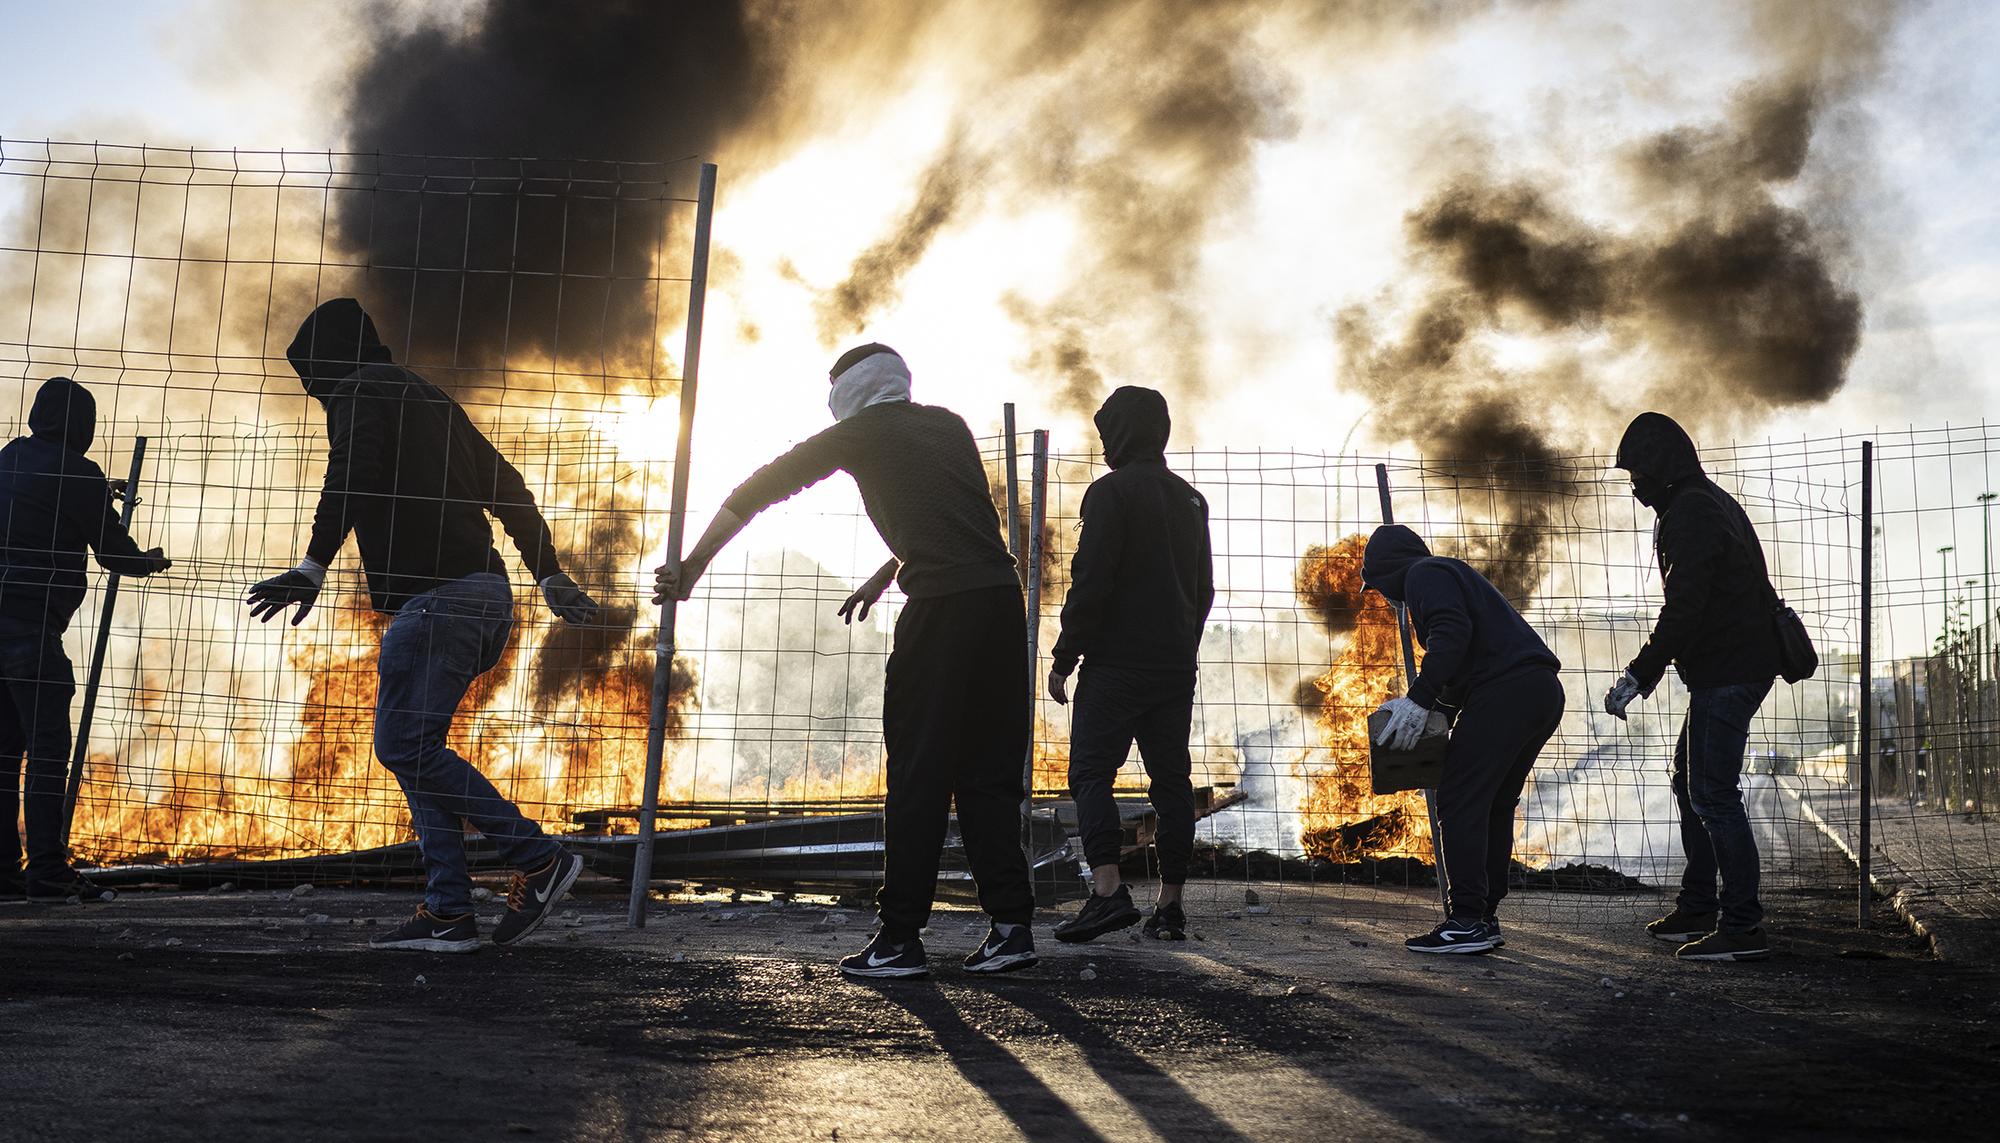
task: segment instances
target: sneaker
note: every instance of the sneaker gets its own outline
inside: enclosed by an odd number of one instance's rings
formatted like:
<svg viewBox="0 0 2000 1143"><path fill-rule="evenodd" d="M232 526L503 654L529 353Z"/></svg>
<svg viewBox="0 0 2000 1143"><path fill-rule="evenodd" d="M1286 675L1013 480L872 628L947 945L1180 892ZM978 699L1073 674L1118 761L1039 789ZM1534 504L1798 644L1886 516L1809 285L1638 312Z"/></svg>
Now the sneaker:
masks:
<svg viewBox="0 0 2000 1143"><path fill-rule="evenodd" d="M1716 930L1717 914L1713 912L1703 913L1690 913L1677 907L1669 914L1645 925L1647 933L1656 939L1679 944L1698 940Z"/></svg>
<svg viewBox="0 0 2000 1143"><path fill-rule="evenodd" d="M1753 929L1746 932L1712 932L1680 947L1675 954L1678 959L1721 961L1746 961L1767 959L1770 954L1769 944L1761 929Z"/></svg>
<svg viewBox="0 0 2000 1143"><path fill-rule="evenodd" d="M1495 947L1496 934L1487 928L1485 921L1481 920L1449 920L1437 926L1427 934L1406 940L1405 947L1410 951L1435 954L1470 954L1487 952Z"/></svg>
<svg viewBox="0 0 2000 1143"><path fill-rule="evenodd" d="M471 953L477 951L480 943L476 916L470 912L454 918L442 918L430 913L426 906L420 905L411 919L396 929L371 939L368 946L375 950L436 952L441 953Z"/></svg>
<svg viewBox="0 0 2000 1143"><path fill-rule="evenodd" d="M28 880L25 889L27 899L36 902L59 902L76 903L109 902L117 897L116 891L96 884L80 873L70 872L48 880Z"/></svg>
<svg viewBox="0 0 2000 1143"><path fill-rule="evenodd" d="M1489 915L1482 921L1492 940L1492 947L1497 948L1503 947L1507 944L1496 916Z"/></svg>
<svg viewBox="0 0 2000 1143"><path fill-rule="evenodd" d="M983 944L964 960L964 967L969 972L982 973L1002 973L1028 968L1037 963L1031 928L1027 923L1008 926L1010 931L1003 934L1001 924L993 924Z"/></svg>
<svg viewBox="0 0 2000 1143"><path fill-rule="evenodd" d="M928 963L920 938L914 937L899 942L891 940L879 929L864 949L841 960L839 968L844 975L865 978L917 978L929 975Z"/></svg>
<svg viewBox="0 0 2000 1143"><path fill-rule="evenodd" d="M1142 916L1132 899L1129 887L1121 884L1109 897L1092 893L1078 913L1055 926L1054 933L1057 940L1068 943L1080 943L1139 922Z"/></svg>
<svg viewBox="0 0 2000 1143"><path fill-rule="evenodd" d="M1165 905L1157 905L1144 924L1144 931L1147 936L1160 940L1179 941L1186 939L1187 919L1180 903L1176 902Z"/></svg>
<svg viewBox="0 0 2000 1143"><path fill-rule="evenodd" d="M507 897L508 911L496 928L493 938L495 944L504 946L517 943L529 936L544 922L553 908L569 890L584 867L580 857L565 851L559 853L542 869L529 873L514 872Z"/></svg>

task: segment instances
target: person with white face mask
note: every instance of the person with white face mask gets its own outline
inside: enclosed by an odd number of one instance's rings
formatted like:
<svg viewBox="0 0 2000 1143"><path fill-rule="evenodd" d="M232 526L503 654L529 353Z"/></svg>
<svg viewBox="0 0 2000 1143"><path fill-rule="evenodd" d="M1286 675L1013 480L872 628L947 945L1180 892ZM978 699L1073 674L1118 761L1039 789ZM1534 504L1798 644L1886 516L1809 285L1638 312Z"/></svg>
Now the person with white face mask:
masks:
<svg viewBox="0 0 2000 1143"><path fill-rule="evenodd" d="M929 919L948 821L954 799L968 859L992 926L986 940L964 962L970 972L1001 972L1030 967L1036 960L1030 928L1035 902L1021 845L1022 760L1029 744L1025 607L1017 566L1004 545L979 451L965 422L951 410L910 401L911 375L902 357L887 346L871 343L844 352L830 371L829 408L837 422L758 470L734 491L684 560L658 568L654 601L688 598L709 563L755 514L840 470L855 477L868 515L894 556L838 609L845 619L864 618L893 577L907 595L886 672L883 721L887 760L884 883L877 898L880 927L868 946L840 963L847 975L880 978L925 976L929 969L919 934Z"/></svg>

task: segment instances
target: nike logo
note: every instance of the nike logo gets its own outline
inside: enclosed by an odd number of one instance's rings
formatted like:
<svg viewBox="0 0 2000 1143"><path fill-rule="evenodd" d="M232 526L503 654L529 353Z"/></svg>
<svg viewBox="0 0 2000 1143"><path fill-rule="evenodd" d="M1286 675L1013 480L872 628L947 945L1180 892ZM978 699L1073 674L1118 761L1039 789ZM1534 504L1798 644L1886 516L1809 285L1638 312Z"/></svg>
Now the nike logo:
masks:
<svg viewBox="0 0 2000 1143"><path fill-rule="evenodd" d="M1002 946L989 944L982 946L981 953L982 957L990 958L999 954Z"/></svg>
<svg viewBox="0 0 2000 1143"><path fill-rule="evenodd" d="M882 956L871 952L868 956L866 962L867 967L872 968L882 967L894 961L901 953L900 948L886 956Z"/></svg>
<svg viewBox="0 0 2000 1143"><path fill-rule="evenodd" d="M548 887L534 892L535 899L538 904L546 904L553 889L555 884L560 878L559 873L552 880Z"/></svg>
<svg viewBox="0 0 2000 1143"><path fill-rule="evenodd" d="M452 935L452 929L441 930L433 931L431 935L432 939L445 938Z"/></svg>

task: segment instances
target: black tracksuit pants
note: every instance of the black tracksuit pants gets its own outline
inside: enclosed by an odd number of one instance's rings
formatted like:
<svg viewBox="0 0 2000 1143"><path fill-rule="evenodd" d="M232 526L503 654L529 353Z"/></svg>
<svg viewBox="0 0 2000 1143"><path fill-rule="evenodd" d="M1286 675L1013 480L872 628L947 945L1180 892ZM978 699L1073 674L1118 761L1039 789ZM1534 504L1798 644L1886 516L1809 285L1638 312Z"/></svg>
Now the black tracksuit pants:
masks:
<svg viewBox="0 0 2000 1143"><path fill-rule="evenodd" d="M984 910L998 923L1031 923L1035 900L1021 846L1023 771L1030 739L1025 607L1019 587L1001 586L909 601L899 617L886 673L883 722L887 757L884 882L876 900L883 931L895 940L909 939L928 922L952 803L956 799L959 829Z"/></svg>
<svg viewBox="0 0 2000 1143"><path fill-rule="evenodd" d="M1120 861L1122 826L1113 796L1113 782L1136 740L1150 783L1149 796L1157 816L1156 842L1163 884L1184 885L1193 851L1195 811L1189 743L1196 672L1191 670L1147 670L1093 665L1086 660L1081 671L1072 711L1069 786L1077 808L1081 838L1089 866L1116 865Z"/></svg>
<svg viewBox="0 0 2000 1143"><path fill-rule="evenodd" d="M1436 795L1438 842L1443 861L1450 917L1474 920L1494 914L1507 889L1516 808L1529 773L1540 752L1560 724L1566 697L1555 672L1537 668L1489 682L1469 694L1451 734Z"/></svg>

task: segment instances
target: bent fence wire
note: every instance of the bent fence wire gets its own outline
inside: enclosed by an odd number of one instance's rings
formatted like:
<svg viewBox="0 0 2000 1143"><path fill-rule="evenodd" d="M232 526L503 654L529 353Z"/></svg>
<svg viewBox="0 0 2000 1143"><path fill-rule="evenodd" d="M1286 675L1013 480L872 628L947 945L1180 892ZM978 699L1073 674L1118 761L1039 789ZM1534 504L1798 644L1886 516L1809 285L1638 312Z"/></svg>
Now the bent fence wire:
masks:
<svg viewBox="0 0 2000 1143"><path fill-rule="evenodd" d="M535 490L576 577L611 609L609 623L583 631L552 622L514 559L517 626L505 657L467 696L451 740L543 825L579 839L635 829L656 622L643 586L664 545L676 364L662 355L684 319L693 166L178 151L0 142L0 368L21 381L14 432L41 377L68 373L99 394L97 461L122 474L137 436L149 438L134 533L177 558L168 574L125 584L117 606L72 845L90 863L193 862L338 854L406 841L408 810L371 750L377 617L345 556L317 613L299 627L251 621L241 592L302 552L325 453L325 433L282 357L295 321L319 300L348 293L370 299L395 350L458 395ZM1196 900L1231 902L1250 880L1277 906L1308 893L1360 915L1435 901L1422 796L1370 793L1364 717L1403 686L1392 612L1359 589L1359 542L1380 518L1374 462L1386 463L1397 519L1491 574L1561 656L1569 709L1522 797L1516 878L1580 920L1628 916L1678 880L1681 842L1668 772L1687 693L1672 679L1622 723L1601 713L1600 698L1644 640L1660 598L1649 520L1601 455L1483 465L1291 451L1196 449L1169 458L1210 500L1218 595L1203 645L1192 748L1210 812L1199 822ZM1755 721L1743 794L1764 852L1766 894L1852 893L1860 813L1858 711L1875 709L1875 874L1887 885L1945 890L1972 909L1994 906L1995 709L2000 703L1985 517L1994 443L1983 427L1870 434L1877 443L1876 662L1862 674L1859 437L1708 446L1704 460L1759 524L1777 589L1805 616L1824 658L1816 678L1774 690ZM883 793L881 682L900 596L852 626L834 612L885 555L850 483L839 477L764 514L718 562L681 614L661 820L674 829L871 810ZM1054 640L1083 491L1100 472L1092 440L1056 438L1047 487L1039 678ZM1061 834L1068 713L1038 694L1031 765L1039 807ZM997 502L1006 500L998 409L960 409L982 437ZM102 576L64 642L80 671L89 658ZM1135 761L1120 779L1141 802L1146 779ZM776 882L742 861L746 885Z"/></svg>

